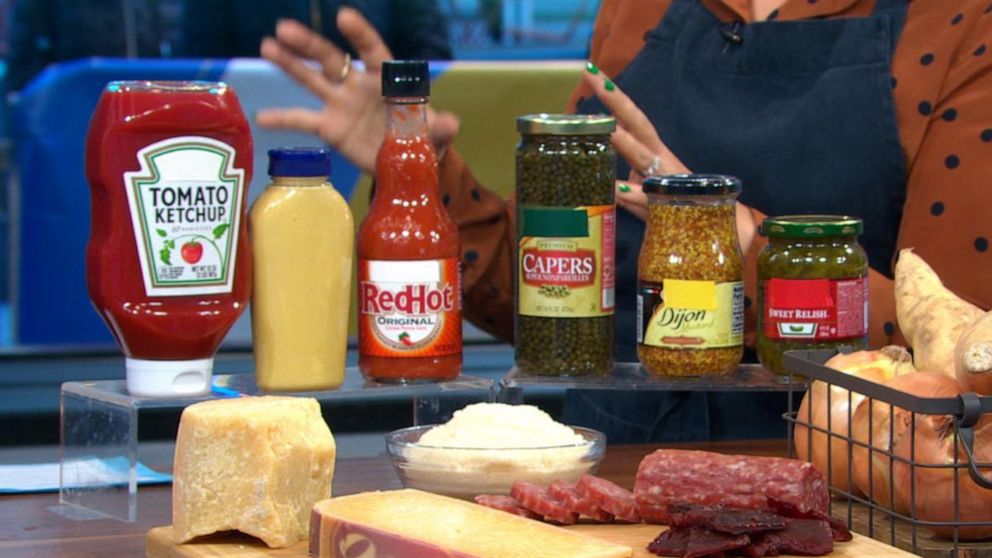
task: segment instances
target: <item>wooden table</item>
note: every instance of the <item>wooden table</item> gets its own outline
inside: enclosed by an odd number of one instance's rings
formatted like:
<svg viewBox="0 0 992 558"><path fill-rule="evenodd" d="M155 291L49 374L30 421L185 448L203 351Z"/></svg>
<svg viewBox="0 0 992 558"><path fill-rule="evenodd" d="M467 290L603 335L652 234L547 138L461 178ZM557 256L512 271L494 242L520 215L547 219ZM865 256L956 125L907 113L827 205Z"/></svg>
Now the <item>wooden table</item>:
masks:
<svg viewBox="0 0 992 558"><path fill-rule="evenodd" d="M7 558L77 558L144 557L144 539L149 528L171 524L171 486L161 486L142 486L138 492L139 518L137 522L125 523L114 520L72 521L48 509L58 505L58 494L0 495L0 557ZM387 456L369 458L342 458L338 460L333 487L334 494L339 495L371 490L402 487ZM610 446L597 474L632 488L637 467L641 459L659 446L653 445ZM785 440L704 444L693 444L693 448L759 455L782 455L785 451Z"/></svg>

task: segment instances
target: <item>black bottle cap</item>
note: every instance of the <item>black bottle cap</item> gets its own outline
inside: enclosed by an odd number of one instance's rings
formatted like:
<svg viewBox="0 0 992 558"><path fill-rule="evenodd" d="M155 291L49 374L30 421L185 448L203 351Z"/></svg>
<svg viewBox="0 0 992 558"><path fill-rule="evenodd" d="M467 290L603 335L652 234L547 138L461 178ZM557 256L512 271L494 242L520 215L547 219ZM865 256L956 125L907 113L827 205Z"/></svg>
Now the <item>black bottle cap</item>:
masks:
<svg viewBox="0 0 992 558"><path fill-rule="evenodd" d="M428 97L430 92L430 79L428 62L420 60L397 60L384 62L381 73L382 85L382 94L386 97Z"/></svg>

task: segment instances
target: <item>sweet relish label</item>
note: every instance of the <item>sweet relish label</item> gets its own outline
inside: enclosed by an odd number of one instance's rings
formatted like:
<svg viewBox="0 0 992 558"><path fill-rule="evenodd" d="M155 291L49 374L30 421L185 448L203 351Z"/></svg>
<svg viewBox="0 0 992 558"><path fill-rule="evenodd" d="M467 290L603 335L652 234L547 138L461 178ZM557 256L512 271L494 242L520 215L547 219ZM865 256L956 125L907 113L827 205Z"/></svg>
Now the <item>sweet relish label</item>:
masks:
<svg viewBox="0 0 992 558"><path fill-rule="evenodd" d="M665 280L662 284L639 281L637 305L637 342L644 345L674 349L708 349L734 347L742 344L744 327L743 308L743 282L727 282L672 280Z"/></svg>
<svg viewBox="0 0 992 558"><path fill-rule="evenodd" d="M787 279L771 278L765 281L762 288L764 334L770 339L781 340L794 339L828 341L863 336L867 333L868 309L868 283L866 277L843 279Z"/></svg>
<svg viewBox="0 0 992 558"><path fill-rule="evenodd" d="M518 283L518 312L524 316L563 318L598 317L612 315L614 310L615 264L615 206L608 205L567 208L521 206L521 224L517 265Z"/></svg>
<svg viewBox="0 0 992 558"><path fill-rule="evenodd" d="M457 258L448 259L412 261L358 260L359 350L364 355L388 357L424 357L456 354L462 351L462 334L461 313L462 309L460 263Z"/></svg>
<svg viewBox="0 0 992 558"><path fill-rule="evenodd" d="M232 289L245 178L244 169L234 167L235 149L228 144L206 137L185 136L170 138L144 147L136 154L141 170L124 173L123 177L146 294L150 296L183 296L205 294L230 293Z"/></svg>

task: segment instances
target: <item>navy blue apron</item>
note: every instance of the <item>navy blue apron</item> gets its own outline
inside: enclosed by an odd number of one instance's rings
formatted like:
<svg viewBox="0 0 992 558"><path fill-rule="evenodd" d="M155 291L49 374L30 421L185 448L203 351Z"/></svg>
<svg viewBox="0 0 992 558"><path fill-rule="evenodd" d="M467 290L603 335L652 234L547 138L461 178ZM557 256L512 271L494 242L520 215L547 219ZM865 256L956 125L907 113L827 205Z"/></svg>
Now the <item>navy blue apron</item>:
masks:
<svg viewBox="0 0 992 558"><path fill-rule="evenodd" d="M722 22L697 0L675 0L658 26L647 34L644 48L614 80L651 120L665 143L693 172L737 175L744 182L739 200L767 214L822 213L854 215L864 219L865 231L861 239L873 268L888 274L904 202L906 174L892 95L891 58L906 16L907 0L878 0L870 17L740 23ZM748 394L644 393L569 393L564 419L618 433L611 441L671 441L743 436L783 435L783 403L767 406ZM622 209L618 213L616 250L617 280L615 356L618 361L636 361L636 309L637 257L644 231L643 222ZM609 112L593 97L580 101L577 110L584 113ZM630 168L621 160L617 176L626 177Z"/></svg>

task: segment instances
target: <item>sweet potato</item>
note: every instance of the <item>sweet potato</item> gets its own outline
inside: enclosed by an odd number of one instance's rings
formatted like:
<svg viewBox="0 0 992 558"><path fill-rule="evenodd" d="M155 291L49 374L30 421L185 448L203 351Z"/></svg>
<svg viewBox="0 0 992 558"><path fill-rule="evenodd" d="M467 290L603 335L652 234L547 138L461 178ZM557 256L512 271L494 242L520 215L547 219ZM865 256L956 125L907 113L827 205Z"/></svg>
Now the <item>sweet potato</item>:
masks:
<svg viewBox="0 0 992 558"><path fill-rule="evenodd" d="M988 312L970 325L959 338L955 350L955 372L957 381L968 391L972 391L984 395L992 395L992 312Z"/></svg>
<svg viewBox="0 0 992 558"><path fill-rule="evenodd" d="M960 298L944 286L933 269L910 249L902 249L895 270L895 290L897 319L902 332L913 351L916 369L936 371L954 378L955 372L955 346L965 329L985 314L980 308Z"/></svg>

